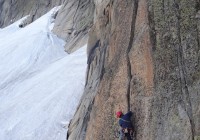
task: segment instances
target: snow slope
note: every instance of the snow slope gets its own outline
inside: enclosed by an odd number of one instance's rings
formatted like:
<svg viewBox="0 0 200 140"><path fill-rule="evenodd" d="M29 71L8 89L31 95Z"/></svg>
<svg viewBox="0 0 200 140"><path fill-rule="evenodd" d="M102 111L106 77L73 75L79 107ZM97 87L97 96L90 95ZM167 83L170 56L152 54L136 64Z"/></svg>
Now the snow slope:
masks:
<svg viewBox="0 0 200 140"><path fill-rule="evenodd" d="M65 42L58 38L50 32L53 25L53 21L52 16L58 8L54 8L48 13L39 19L24 28L18 28L18 26L24 19L21 20L3 29L0 29L0 99L0 140L66 140L67 126L75 111L78 103L83 91L85 81L86 61L86 45L77 51L70 55L64 52L64 47Z"/></svg>

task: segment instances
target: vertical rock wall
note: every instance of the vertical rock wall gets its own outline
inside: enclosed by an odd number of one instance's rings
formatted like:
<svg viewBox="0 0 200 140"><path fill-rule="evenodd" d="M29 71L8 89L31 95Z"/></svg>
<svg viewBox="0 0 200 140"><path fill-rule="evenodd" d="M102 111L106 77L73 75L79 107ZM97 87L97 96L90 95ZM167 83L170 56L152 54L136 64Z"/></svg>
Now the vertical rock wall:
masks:
<svg viewBox="0 0 200 140"><path fill-rule="evenodd" d="M0 0L0 28L7 26L16 21L20 19L25 16L30 15L32 20L32 21L38 18L46 13L52 8L56 6L61 5L63 0L38 0L40 1L32 0Z"/></svg>
<svg viewBox="0 0 200 140"><path fill-rule="evenodd" d="M92 140L107 140L116 139L114 135L114 130L117 125L117 121L115 117L115 113L118 109L124 112L130 110L134 112L135 139L140 140L200 140L200 77L199 26L200 16L199 12L200 4L198 0L170 0L166 1L154 0L95 0L95 17L94 24L90 32L88 46L88 74L85 92L75 116L70 125L68 136L68 140L79 140L83 139Z"/></svg>
<svg viewBox="0 0 200 140"><path fill-rule="evenodd" d="M200 109L199 111L200 103L200 96L199 88L200 77L198 74L200 71L200 65L199 57L200 59L199 44L199 20L198 15L200 8L199 1L193 0L189 1L185 0L161 1L154 0L150 2L149 8L150 12L150 25L152 29L152 33L154 45L153 57L154 61L154 99L152 105L152 118L153 138L156 139L185 140L198 140L200 133Z"/></svg>

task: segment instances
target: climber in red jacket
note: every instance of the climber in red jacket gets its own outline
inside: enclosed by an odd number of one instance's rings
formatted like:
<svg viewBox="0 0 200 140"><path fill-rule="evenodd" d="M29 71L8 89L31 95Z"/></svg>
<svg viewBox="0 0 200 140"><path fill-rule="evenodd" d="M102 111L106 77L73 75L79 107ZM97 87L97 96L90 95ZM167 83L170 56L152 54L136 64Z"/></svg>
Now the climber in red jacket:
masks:
<svg viewBox="0 0 200 140"><path fill-rule="evenodd" d="M120 140L123 140L125 136L126 138L127 136L127 140L132 140L133 132L133 126L131 120L132 113L130 110L128 113L124 114L120 111L116 112L117 119L118 117L119 119L119 125L121 126L120 135Z"/></svg>

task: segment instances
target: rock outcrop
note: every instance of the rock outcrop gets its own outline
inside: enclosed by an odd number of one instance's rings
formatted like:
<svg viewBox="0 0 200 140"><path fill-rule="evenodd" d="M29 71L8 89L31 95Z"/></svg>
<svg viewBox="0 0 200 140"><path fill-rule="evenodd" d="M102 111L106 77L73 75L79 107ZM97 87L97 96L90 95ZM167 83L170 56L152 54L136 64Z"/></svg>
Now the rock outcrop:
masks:
<svg viewBox="0 0 200 140"><path fill-rule="evenodd" d="M30 19L33 21L46 13L51 9L56 6L58 6L62 4L63 0L42 0L38 1L34 0L0 0L0 28L4 27L28 15L30 15Z"/></svg>
<svg viewBox="0 0 200 140"><path fill-rule="evenodd" d="M53 31L55 33L60 37L64 39L66 42L65 48L68 53L70 53L76 50L82 46L87 43L88 37L88 31L93 23L94 15L94 4L93 0L66 0L63 5L58 14L56 19L55 24Z"/></svg>
<svg viewBox="0 0 200 140"><path fill-rule="evenodd" d="M94 24L89 34L88 51L88 68L87 79L84 94L73 120L71 121L68 133L68 140L107 140L116 139L113 131L117 121L114 115L117 110L121 110L124 112L130 110L134 112L133 121L135 129L135 139L140 140L200 140L200 87L200 47L199 42L200 2L197 0L175 0L171 1L149 0L95 0L95 17Z"/></svg>

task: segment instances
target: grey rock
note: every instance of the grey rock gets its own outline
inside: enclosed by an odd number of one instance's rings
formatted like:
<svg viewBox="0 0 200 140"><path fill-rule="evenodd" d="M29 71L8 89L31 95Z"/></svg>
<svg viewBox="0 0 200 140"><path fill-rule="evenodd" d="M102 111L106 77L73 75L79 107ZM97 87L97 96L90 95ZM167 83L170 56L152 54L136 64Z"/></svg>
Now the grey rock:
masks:
<svg viewBox="0 0 200 140"><path fill-rule="evenodd" d="M32 20L33 21L37 19L46 13L52 8L54 7L62 4L63 0L44 0L40 1L30 0L0 0L0 28L2 28L9 25L14 22L28 15L30 15L30 16Z"/></svg>
<svg viewBox="0 0 200 140"><path fill-rule="evenodd" d="M32 16L29 15L26 19L22 21L19 25L20 28L23 28L27 25L33 22L33 16L34 18L33 14Z"/></svg>
<svg viewBox="0 0 200 140"><path fill-rule="evenodd" d="M68 53L70 53L76 50L85 44L86 44L88 39L88 34L87 36L88 31L91 27L93 23L94 13L94 4L92 0L66 0L63 6L59 12L55 22L55 25L53 31L55 33L60 37L64 39L66 42L65 48Z"/></svg>

